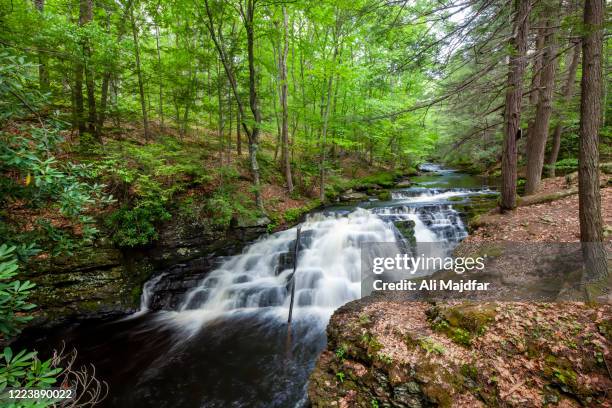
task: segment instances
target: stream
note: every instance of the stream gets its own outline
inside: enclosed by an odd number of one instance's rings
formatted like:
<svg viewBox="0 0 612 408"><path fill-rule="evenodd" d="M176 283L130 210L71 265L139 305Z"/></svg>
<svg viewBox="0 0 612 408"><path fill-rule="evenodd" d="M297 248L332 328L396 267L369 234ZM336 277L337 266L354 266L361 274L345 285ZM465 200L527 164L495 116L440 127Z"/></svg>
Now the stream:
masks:
<svg viewBox="0 0 612 408"><path fill-rule="evenodd" d="M483 179L431 164L421 165L423 175L411 178L411 187L393 189L389 201L371 200L357 204L331 206L309 215L302 224L297 270L295 276L295 301L291 331L288 335L287 319L290 301L291 253L296 237L296 227L263 237L249 245L241 254L220 260L219 265L187 293L177 310L150 312L148 306L160 276L155 277L143 287L141 311L127 318L110 322L85 322L48 334L44 342L50 347L56 347L64 341L69 349L75 346L79 351L79 359L95 364L97 377L109 383L110 393L101 406L115 407L298 407L307 405L306 392L308 376L326 343L325 330L327 322L335 309L360 296L360 244L367 242L398 242L403 238L395 223L413 220L416 242L438 242L449 252L467 235L467 214L474 203L490 205L495 201L494 194Z"/></svg>

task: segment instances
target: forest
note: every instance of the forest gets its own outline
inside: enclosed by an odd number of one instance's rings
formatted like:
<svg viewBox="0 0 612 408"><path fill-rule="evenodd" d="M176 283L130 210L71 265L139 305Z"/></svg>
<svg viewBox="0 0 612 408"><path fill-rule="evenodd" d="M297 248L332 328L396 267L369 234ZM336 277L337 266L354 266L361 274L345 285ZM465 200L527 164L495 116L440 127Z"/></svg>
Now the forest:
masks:
<svg viewBox="0 0 612 408"><path fill-rule="evenodd" d="M309 398L311 406L470 406L473 401L457 397L468 390L482 406L545 406L569 400L586 407L610 404L612 354L609 258L611 230L612 107L607 98L611 75L609 21L605 0L19 0L0 0L0 345L0 406L303 406ZM554 355L554 369L541 368L546 386L542 396L513 399L526 384L480 386L480 370L457 363L458 373L478 386L451 391L452 402L438 392L405 391L418 401L405 401L351 375L343 365L393 366L387 353L376 363L370 357L387 349L369 329L379 320L350 316L340 306L357 299L354 253L362 242L391 240L444 243L447 253L488 241L577 242L591 280L584 281L588 302L567 309L589 335L589 357ZM254 348L259 342L286 347L280 324L264 331L264 323L293 310L296 289L297 322L289 326L290 362L284 366L289 386L263 379L257 389L258 370L274 371L281 352ZM426 313L435 333L444 333L464 348L485 330L453 326L450 308ZM213 367L170 363L151 379L144 366L188 338L187 354ZM78 397L63 401L46 398L12 400L15 389L56 389L60 386L76 390ZM426 339L412 342L429 358L447 355ZM213 357L230 349L249 356L240 370L241 356L220 363ZM529 303L507 307L518 315L544 311ZM585 322L573 312L592 303L594 320ZM351 347L352 326L365 327L360 346ZM112 372L123 356L134 361L119 374ZM227 384L255 390L234 397ZM117 357L112 363L99 360L99 350ZM294 277L301 271L317 282ZM428 379L414 380L425 391ZM389 320L400 312L385 308ZM208 384L197 392L192 381ZM551 330L563 331L558 319ZM487 393L496 386L494 403Z"/></svg>

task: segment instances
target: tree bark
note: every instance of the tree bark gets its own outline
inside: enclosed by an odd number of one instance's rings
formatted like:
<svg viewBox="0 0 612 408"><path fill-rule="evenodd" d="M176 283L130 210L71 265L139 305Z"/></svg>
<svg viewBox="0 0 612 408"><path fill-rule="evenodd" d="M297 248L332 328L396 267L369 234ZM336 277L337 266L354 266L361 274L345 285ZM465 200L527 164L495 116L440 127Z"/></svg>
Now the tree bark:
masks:
<svg viewBox="0 0 612 408"><path fill-rule="evenodd" d="M107 113L107 109L109 94L109 88L112 83L112 71L110 67L107 67L103 75L101 89L101 96L99 105L96 129L96 139L102 144L102 132ZM124 14L118 29L117 42L121 42L126 30L126 26L125 22L131 9L131 3L129 3L124 11ZM110 33L111 31L110 15L107 12L107 32Z"/></svg>
<svg viewBox="0 0 612 408"><path fill-rule="evenodd" d="M288 47L289 43L288 36L288 17L286 8L283 4L282 10L283 14L283 47L279 62L281 88L280 91L280 100L282 111L281 131L282 137L282 148L283 164L288 191L291 195L293 191L293 185L289 149L288 109L288 90L287 67Z"/></svg>
<svg viewBox="0 0 612 408"><path fill-rule="evenodd" d="M580 61L580 40L574 42L573 48L568 52L566 67L567 65L567 75L566 82L562 90L562 98L564 104L569 103L573 95L574 85L576 78L577 69ZM553 134L553 141L550 154L549 155L546 162L546 169L548 177L555 177L555 166L560 148L563 129L561 121L561 114Z"/></svg>
<svg viewBox="0 0 612 408"><path fill-rule="evenodd" d="M136 69L137 73L139 90L140 100L143 119L144 136L145 140L149 140L150 136L149 130L148 115L145 98L144 87L140 61L140 52L138 34L138 30L134 16L133 9L133 5L130 11L130 17L135 50Z"/></svg>
<svg viewBox="0 0 612 408"><path fill-rule="evenodd" d="M100 108L98 114L96 129L96 137L98 141L102 142L102 131L103 127L106 117L107 104L109 85L111 76L110 72L105 72L102 80L101 93L100 104Z"/></svg>
<svg viewBox="0 0 612 408"><path fill-rule="evenodd" d="M254 121L251 131L249 146L251 169L254 181L256 205L263 212L265 212L261 192L259 168L257 160L257 156L261 119L257 90L257 75L254 62L255 58L254 53L254 24L255 0L247 0L244 22L247 35L247 50L249 73L249 95L250 107L253 115Z"/></svg>
<svg viewBox="0 0 612 408"><path fill-rule="evenodd" d="M529 92L529 105L532 107L537 108L539 102L541 81L543 62L544 46L545 48L546 29L541 26L545 25L545 19L540 18L537 24L540 26L537 30L535 45L535 54L532 70L532 77ZM527 139L533 132L533 129L536 117L534 112L534 117L529 120L528 119L527 128L524 135ZM520 153L525 153L527 142L522 147L523 151Z"/></svg>
<svg viewBox="0 0 612 408"><path fill-rule="evenodd" d="M160 26L156 25L156 45L158 70L159 90L159 110L162 130L164 127L164 120L163 99L163 80L162 67L160 45L159 40L160 38L159 27Z"/></svg>
<svg viewBox="0 0 612 408"><path fill-rule="evenodd" d="M579 188L579 212L581 240L587 271L587 281L602 279L608 277L606 253L603 244L603 225L601 211L601 203L598 166L599 158L598 143L602 117L602 75L604 11L605 5L604 0L586 0L584 11L584 28L585 32L582 43L583 63L581 85L580 133L579 146L579 168L578 172Z"/></svg>
<svg viewBox="0 0 612 408"><path fill-rule="evenodd" d="M541 76L543 56L543 52L545 36L545 28L538 28L536 37L536 41L535 48L536 54L532 68L532 72L531 91L529 97L529 101L533 106L537 105L538 101L539 89L541 80Z"/></svg>
<svg viewBox="0 0 612 408"><path fill-rule="evenodd" d="M95 83L93 67L92 67L90 59L92 53L89 38L86 37L82 45L83 49L85 80L88 107L87 124L87 131L94 136L96 135L96 126L97 120L95 94ZM93 0L80 0L79 25L84 26L93 20Z"/></svg>
<svg viewBox="0 0 612 408"><path fill-rule="evenodd" d="M73 90L73 99L75 103L75 112L73 116L76 120L76 127L80 136L87 132L84 104L83 91L83 82L85 65L82 60L86 60L85 50L86 45L82 43L83 54L78 59L75 65L75 86ZM79 0L79 26L83 26L91 20L92 15L91 4L91 0Z"/></svg>
<svg viewBox="0 0 612 408"><path fill-rule="evenodd" d="M236 139L237 155L240 156L242 155L242 146L241 125L242 121L241 119L241 115L240 111L235 112L237 116L236 121L237 119L236 134Z"/></svg>
<svg viewBox="0 0 612 408"><path fill-rule="evenodd" d="M39 82L39 87L42 92L48 92L50 83L49 74L47 64L47 58L43 51L38 50L38 60ZM37 10L42 16L44 12L44 8L45 0L34 0L34 4Z"/></svg>
<svg viewBox="0 0 612 408"><path fill-rule="evenodd" d="M508 84L506 92L504 118L505 122L504 135L504 142L502 158L502 186L500 206L502 211L509 210L516 207L517 161L517 140L520 133L520 120L522 101L523 77L525 69L525 59L527 46L528 22L530 10L530 0L515 0L514 35L510 41L511 51L509 63Z"/></svg>
<svg viewBox="0 0 612 408"><path fill-rule="evenodd" d="M91 52L89 45L88 44L86 52L87 57L86 64L85 72L86 86L88 106L88 117L87 124L88 130L91 135L97 136L98 134L96 129L97 119L96 105L95 94L95 76L93 68L90 60Z"/></svg>
<svg viewBox="0 0 612 408"><path fill-rule="evenodd" d="M556 55L557 51L556 30L557 22L555 18L548 18L546 22L546 33L540 89L533 127L528 135L527 146L527 168L526 172L527 179L525 187L525 194L530 195L537 192L541 180L546 143L548 136L550 119L552 112L552 99L553 95L555 74L557 62Z"/></svg>

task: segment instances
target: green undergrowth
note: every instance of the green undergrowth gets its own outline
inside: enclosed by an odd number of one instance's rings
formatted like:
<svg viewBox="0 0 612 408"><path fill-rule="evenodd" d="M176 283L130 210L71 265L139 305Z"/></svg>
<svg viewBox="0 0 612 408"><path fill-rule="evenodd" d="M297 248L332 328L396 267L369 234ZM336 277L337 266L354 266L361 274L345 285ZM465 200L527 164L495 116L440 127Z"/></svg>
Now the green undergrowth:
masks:
<svg viewBox="0 0 612 408"><path fill-rule="evenodd" d="M181 216L189 220L201 221L218 229L258 224L265 219L271 232L285 225L297 223L307 213L320 205L318 198L319 167L315 158L293 164L295 190L290 198L301 201L301 205L288 208L278 204L283 197L267 196L265 204L267 213L263 214L256 208L253 198L255 192L250 182L248 158L246 154L230 163L221 160L218 151L205 143L191 140L180 140L167 134L145 144L132 140L108 140L103 146L84 140L75 153L81 162L91 164L93 176L106 186L117 202L110 212L102 215L102 223L114 244L120 247L146 246L158 239L160 226L175 216ZM346 175L341 163L330 160L326 181L326 199L332 202L343 192L350 189L365 191L382 199L390 199L390 194L384 190L394 186L398 179L417 172L413 167L400 170L368 169L372 174L359 178ZM284 175L272 149L261 148L258 155L262 184L284 186Z"/></svg>
<svg viewBox="0 0 612 408"><path fill-rule="evenodd" d="M197 218L209 218L216 228L227 228L235 217L251 219L258 215L247 192L240 191L237 182L242 178L239 169L244 164L212 166L206 164L214 160L213 153L200 143L179 140L170 136L158 137L155 142L142 145L131 141L110 140L102 147L87 152L84 159L94 166L96 176L104 182L119 202L118 207L105 217L103 223L115 244L121 247L132 247L146 245L158 239L160 224L171 219L174 214Z"/></svg>

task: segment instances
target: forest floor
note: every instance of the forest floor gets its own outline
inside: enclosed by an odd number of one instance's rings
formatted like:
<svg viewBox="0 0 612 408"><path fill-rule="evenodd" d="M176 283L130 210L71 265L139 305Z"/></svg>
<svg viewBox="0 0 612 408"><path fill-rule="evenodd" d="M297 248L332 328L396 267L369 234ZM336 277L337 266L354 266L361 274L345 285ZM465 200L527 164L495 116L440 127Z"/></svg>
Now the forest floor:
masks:
<svg viewBox="0 0 612 408"><path fill-rule="evenodd" d="M582 303L565 303L491 302L474 304L458 302L432 304L424 302L398 302L381 299L367 304L353 302L336 311L328 327L328 349L323 352L311 377L309 394L313 407L417 406L478 407L502 406L509 407L610 407L612 353L612 307L608 305L589 305Z"/></svg>
<svg viewBox="0 0 612 408"><path fill-rule="evenodd" d="M472 233L464 240L469 243L502 241L567 242L579 242L580 234L578 203L577 185L574 177L569 177L570 182L564 177L557 177L543 180L541 188L533 201L546 201L527 205L520 205L516 210L502 214L493 212L479 217L471 223ZM605 186L601 191L602 216L605 234L609 237L612 232L612 188L610 184L611 176L603 174L601 178L601 184ZM554 200L555 194L562 195L566 192L570 195Z"/></svg>

